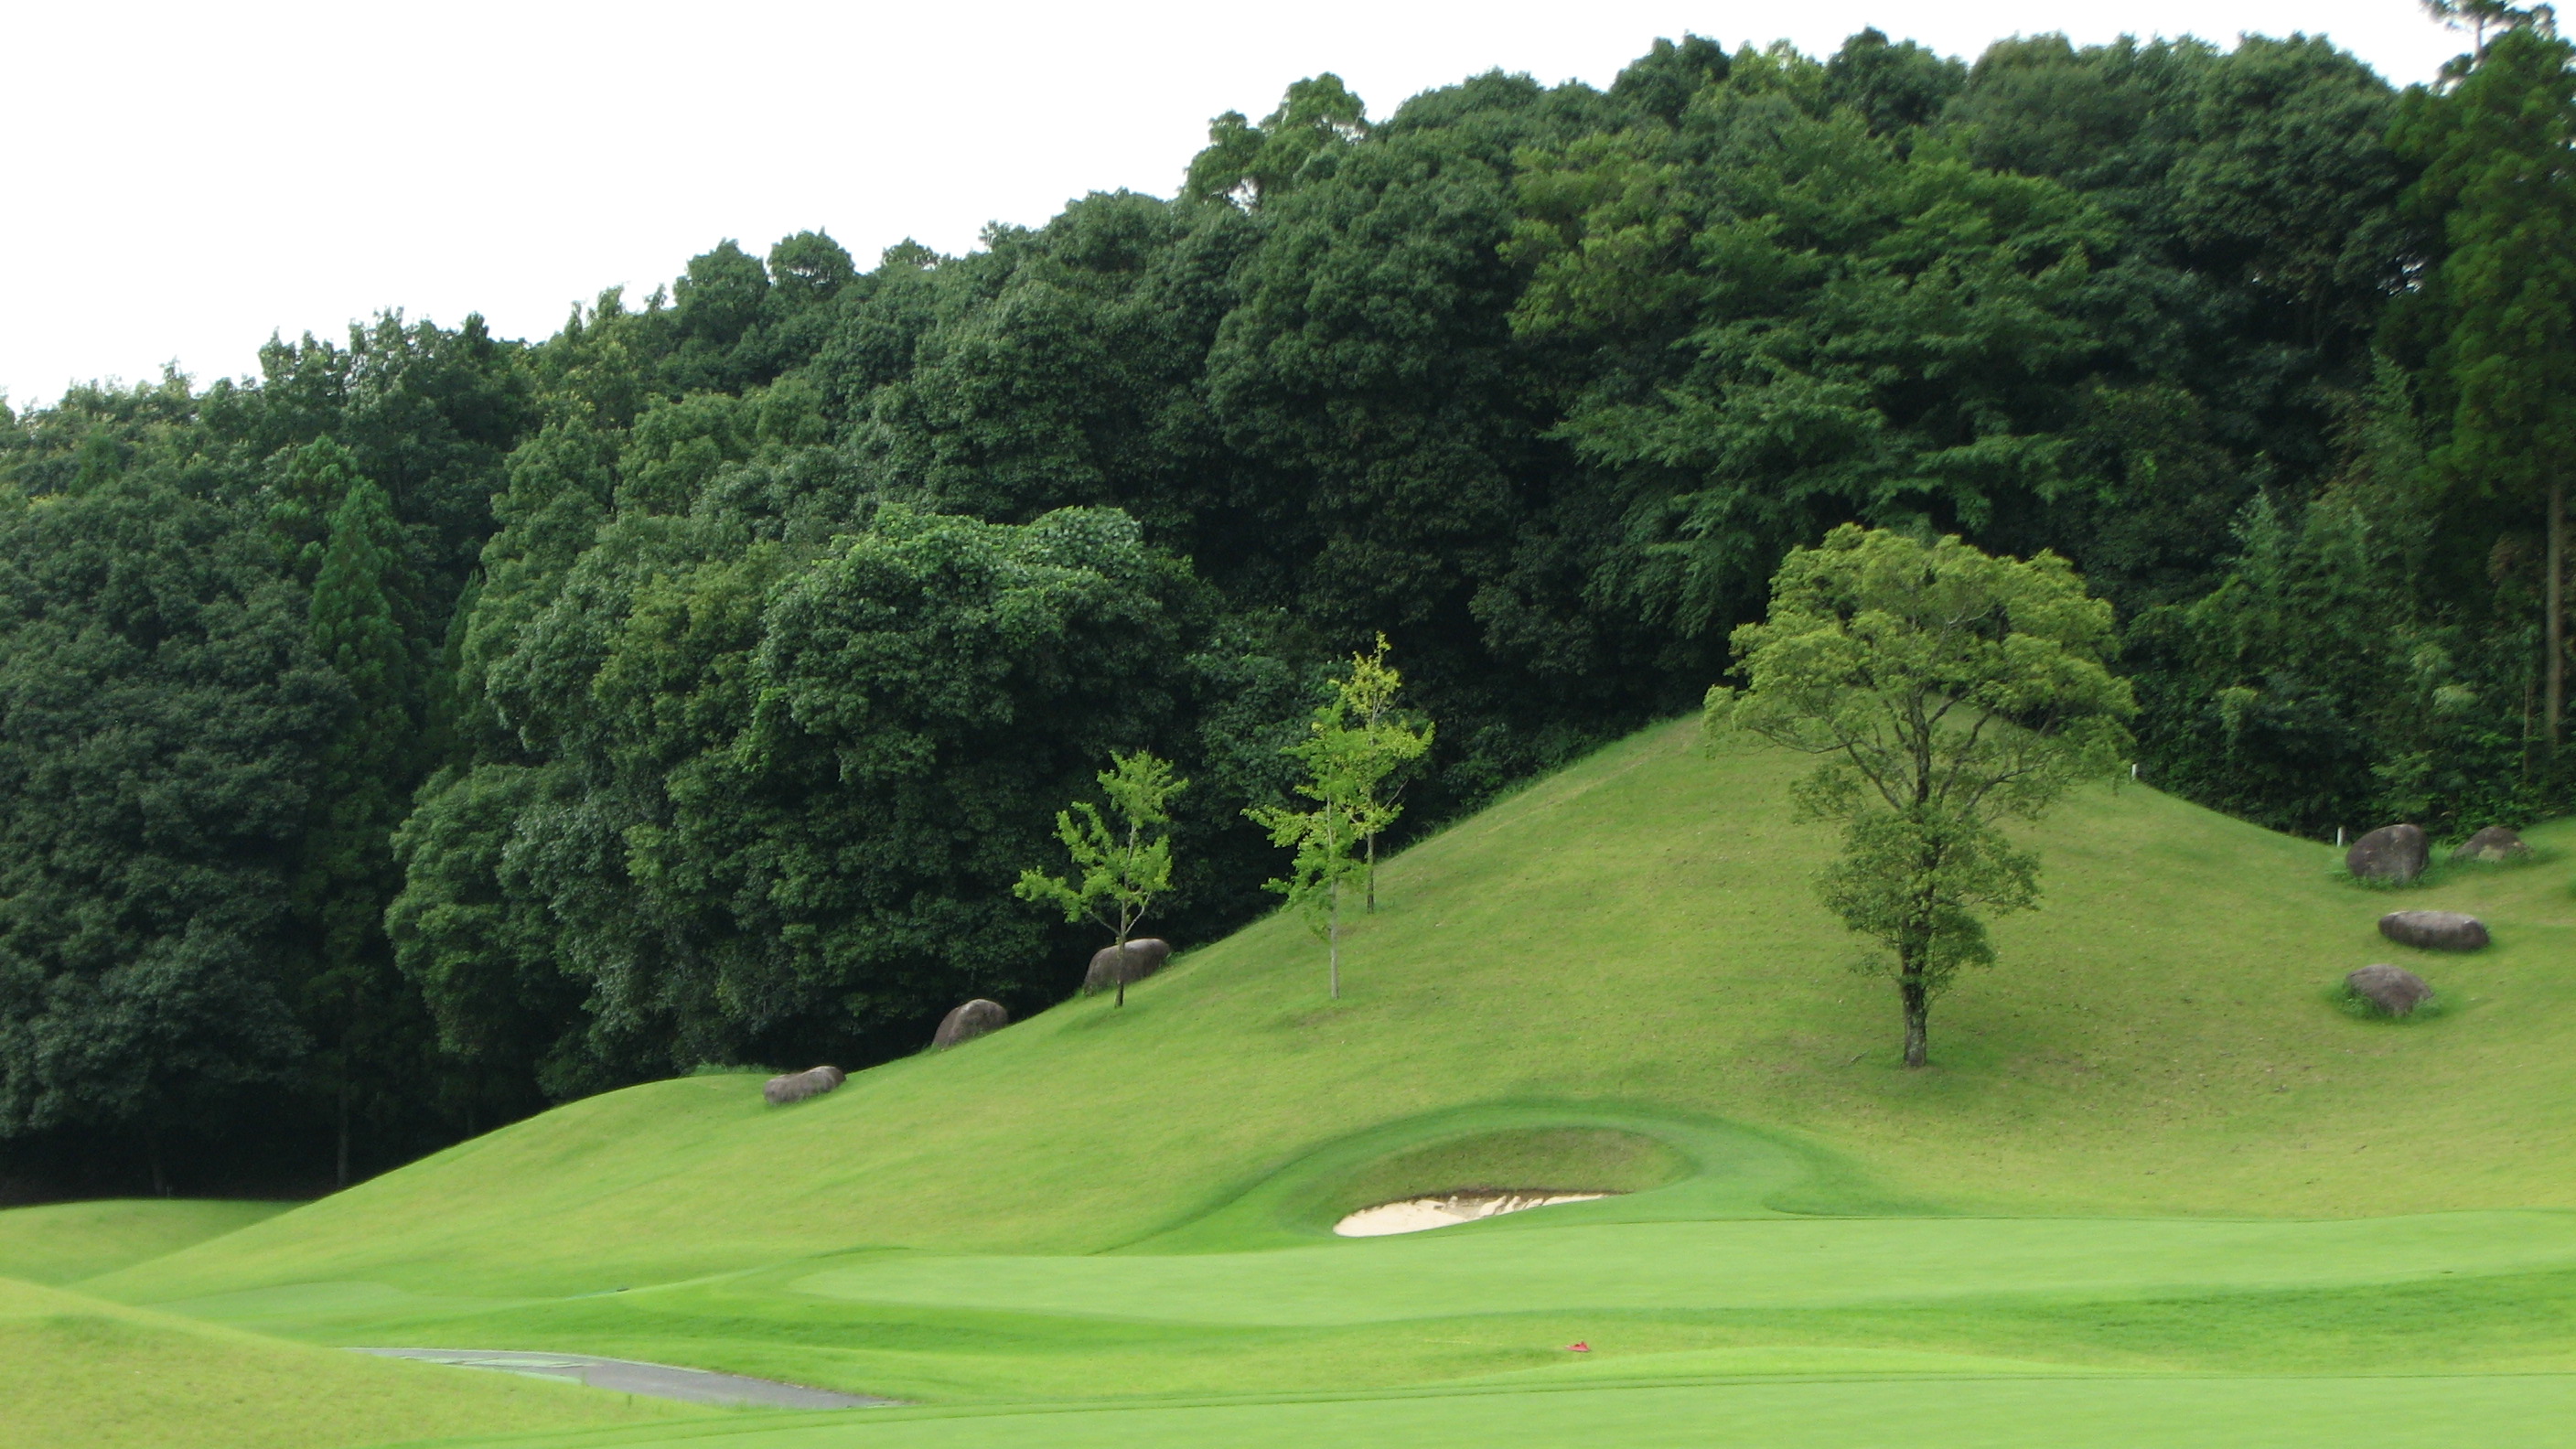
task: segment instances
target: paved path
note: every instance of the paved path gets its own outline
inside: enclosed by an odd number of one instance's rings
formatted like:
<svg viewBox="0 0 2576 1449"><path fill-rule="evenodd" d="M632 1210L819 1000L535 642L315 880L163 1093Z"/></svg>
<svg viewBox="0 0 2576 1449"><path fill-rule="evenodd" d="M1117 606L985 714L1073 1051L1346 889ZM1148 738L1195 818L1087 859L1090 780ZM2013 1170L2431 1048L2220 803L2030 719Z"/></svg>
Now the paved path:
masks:
<svg viewBox="0 0 2576 1449"><path fill-rule="evenodd" d="M850 1394L704 1370L569 1353L425 1348L362 1348L351 1350L374 1355L504 1371L576 1381L594 1388L697 1403L777 1408L829 1409L892 1405L898 1400Z"/></svg>

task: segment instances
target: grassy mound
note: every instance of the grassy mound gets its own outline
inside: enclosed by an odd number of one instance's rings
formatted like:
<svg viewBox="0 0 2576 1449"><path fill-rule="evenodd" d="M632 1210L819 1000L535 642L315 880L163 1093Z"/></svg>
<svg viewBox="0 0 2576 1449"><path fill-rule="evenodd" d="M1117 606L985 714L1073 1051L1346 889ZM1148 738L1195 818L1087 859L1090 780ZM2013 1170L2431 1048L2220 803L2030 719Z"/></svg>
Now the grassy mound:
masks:
<svg viewBox="0 0 2576 1449"><path fill-rule="evenodd" d="M109 1303L38 1285L0 1279L0 1421L11 1449L256 1449L316 1449L527 1429L573 1429L706 1416L701 1412L530 1379L382 1360L268 1339Z"/></svg>
<svg viewBox="0 0 2576 1449"><path fill-rule="evenodd" d="M2450 1393L2507 1417L2551 1397L2576 1355L2576 1081L2562 1068L2576 1025L2576 904L2560 868L2454 872L2401 898L2338 880L2334 851L2231 821L2140 787L2086 793L2032 835L2046 862L2044 909L2001 925L2002 966L1967 978L1934 1014L1934 1071L1901 1070L1891 989L1845 970L1856 948L1815 906L1808 883L1832 841L1784 822L1793 758L1701 758L1685 725L1647 731L1408 851L1384 872L1384 905L1346 938L1344 1001L1324 1000L1321 951L1295 920L1274 919L1188 954L1128 998L1076 1000L968 1046L867 1071L831 1097L771 1110L754 1075L691 1077L581 1101L300 1210L95 1281L113 1297L324 1342L580 1349L889 1394L948 1406L806 1422L810 1442L978 1443L1032 1426L954 1406L1084 1400L1100 1410L1045 1420L1051 1443L1095 1433L1188 1442L1242 1408L1111 1407L1135 1395L1326 1395L1279 1417L1330 1437L1341 1393L1457 1435L1517 1423L1536 1381L1570 1396L1719 1379L1937 1377L1963 1413L1995 1392L2032 1407L2034 1443L2130 1443L2126 1388L1979 1389L1987 1379L2302 1373L2540 1373ZM1476 1186L1620 1187L1629 1194L1400 1239L1334 1240L1338 1213L1388 1197ZM2327 987L2370 960L2401 960L2433 980L2448 1010L2399 1032L2336 1011ZM2496 935L2485 953L2426 958L2380 940L2375 917L2402 904L2476 911ZM2353 1419L2394 1433L2431 1390L2230 1382L2212 1401L2391 1404ZM1699 1386L1672 1400L1671 1425L1702 1421ZM2576 842L2564 825L2531 832L2544 850Z"/></svg>
<svg viewBox="0 0 2576 1449"><path fill-rule="evenodd" d="M41 1284L67 1284L166 1255L193 1244L221 1236L285 1211L292 1203L268 1201L125 1199L68 1203L0 1210L0 1276Z"/></svg>
<svg viewBox="0 0 2576 1449"><path fill-rule="evenodd" d="M1936 1071L1898 1070L1891 992L1843 969L1856 948L1814 905L1806 882L1831 845L1822 831L1785 825L1784 787L1800 762L1771 755L1706 761L1678 725L1617 746L1408 852L1386 871L1385 907L1350 934L1348 998L1323 1000L1321 953L1295 921L1277 918L1186 956L1115 1010L1104 998L1075 1001L963 1049L890 1063L820 1101L770 1110L751 1075L684 1078L583 1101L110 1282L116 1293L160 1299L324 1279L508 1293L600 1291L865 1246L1094 1253L1176 1230L1354 1131L1490 1104L1617 1104L1724 1121L1842 1161L1861 1195L1994 1211L2349 1215L2495 1206L2576 1206L2576 1081L2559 1067L2576 993L2576 901L2547 869L2462 876L2404 902L2475 910L2490 920L2497 946L2425 966L2454 1009L2418 1032L2373 1031L2322 1006L2318 992L2356 966L2397 953L2372 928L2393 897L2337 883L2334 854L2138 788L2082 796L2034 835L2048 862L2043 910L2002 924L2003 965L1967 978L1935 1015Z"/></svg>

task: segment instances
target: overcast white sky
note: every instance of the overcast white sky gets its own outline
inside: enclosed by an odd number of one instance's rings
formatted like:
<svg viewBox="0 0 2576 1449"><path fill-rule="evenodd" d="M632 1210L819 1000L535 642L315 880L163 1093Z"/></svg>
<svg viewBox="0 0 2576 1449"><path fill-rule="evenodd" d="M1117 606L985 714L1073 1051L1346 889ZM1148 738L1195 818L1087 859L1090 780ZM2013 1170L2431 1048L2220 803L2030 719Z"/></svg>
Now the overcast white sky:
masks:
<svg viewBox="0 0 2576 1449"><path fill-rule="evenodd" d="M1656 36L1695 32L1733 44L1786 37L1820 55L1866 24L1968 58L2002 35L2063 30L2081 43L2133 35L2325 32L2399 83L2426 79L2462 45L2407 0L1822 0L1787 5L1675 0L1376 0L1293 5L936 3L603 4L556 1L129 3L7 5L0 125L10 156L0 228L0 390L18 407L53 400L70 379L150 377L171 359L202 381L255 371L255 349L273 331L338 335L350 320L389 306L448 324L480 309L502 335L545 336L576 300L623 281L639 295L725 236L758 251L798 228L828 229L865 265L907 234L947 252L968 249L987 220L1039 224L1075 194L1120 186L1168 196L1215 112L1266 113L1288 81L1333 69L1382 117L1409 95L1491 68L1605 84Z"/></svg>

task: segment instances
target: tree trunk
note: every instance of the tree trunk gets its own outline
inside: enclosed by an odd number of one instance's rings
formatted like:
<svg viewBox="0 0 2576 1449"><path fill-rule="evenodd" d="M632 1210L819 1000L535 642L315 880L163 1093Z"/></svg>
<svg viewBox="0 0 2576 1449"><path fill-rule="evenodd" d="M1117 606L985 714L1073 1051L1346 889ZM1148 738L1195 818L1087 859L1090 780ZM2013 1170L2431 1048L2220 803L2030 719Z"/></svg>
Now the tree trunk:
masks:
<svg viewBox="0 0 2576 1449"><path fill-rule="evenodd" d="M1328 999L1338 1000L1338 915L1339 883L1337 879L1332 886L1328 912Z"/></svg>
<svg viewBox="0 0 2576 1449"><path fill-rule="evenodd" d="M2564 481L2553 481L2548 501L2545 602L2546 668L2545 674L2544 733L2546 750L2554 754L2560 743L2565 691L2565 627L2564 590L2566 521Z"/></svg>
<svg viewBox="0 0 2576 1449"><path fill-rule="evenodd" d="M1130 964L1127 952L1127 936L1122 932L1117 943L1117 983L1114 1004L1114 1008L1123 1008L1125 990L1130 969Z"/></svg>
<svg viewBox="0 0 2576 1449"><path fill-rule="evenodd" d="M351 1086L344 1078L339 1087L336 1168L336 1186L344 1191L350 1183L350 1150Z"/></svg>
<svg viewBox="0 0 2576 1449"><path fill-rule="evenodd" d="M1899 985L1905 1023L1904 1064L1909 1069L1919 1069L1928 1065L1928 1012L1930 996L1919 963L1908 963L1900 965Z"/></svg>
<svg viewBox="0 0 2576 1449"><path fill-rule="evenodd" d="M2537 728L2537 681L2532 675L2526 675L2524 679L2520 750L2521 778L2525 785L2529 784L2537 764L2538 733Z"/></svg>
<svg viewBox="0 0 2576 1449"><path fill-rule="evenodd" d="M1366 908L1367 913L1373 913L1375 908L1375 832L1371 832L1366 839Z"/></svg>
<svg viewBox="0 0 2576 1449"><path fill-rule="evenodd" d="M168 1198L170 1194L163 1167L162 1157L159 1149L157 1124L147 1124L145 1128L145 1142L152 1193L159 1198Z"/></svg>

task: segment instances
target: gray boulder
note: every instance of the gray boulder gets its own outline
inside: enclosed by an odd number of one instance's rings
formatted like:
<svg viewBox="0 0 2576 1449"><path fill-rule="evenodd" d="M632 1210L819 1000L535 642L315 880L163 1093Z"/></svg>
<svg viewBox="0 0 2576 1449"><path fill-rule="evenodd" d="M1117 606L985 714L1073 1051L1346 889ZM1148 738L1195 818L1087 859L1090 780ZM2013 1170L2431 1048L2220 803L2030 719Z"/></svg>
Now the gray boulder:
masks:
<svg viewBox="0 0 2576 1449"><path fill-rule="evenodd" d="M2490 939L2487 928L2475 917L2459 912L2420 910L2388 912L2378 922L2381 935L2394 942L2427 950L2472 951L2488 946Z"/></svg>
<svg viewBox="0 0 2576 1449"><path fill-rule="evenodd" d="M2413 973L2391 964L2372 964L2350 973L2345 984L2354 994L2371 1002L2392 1016L2406 1016L2432 997L2432 990L2424 980Z"/></svg>
<svg viewBox="0 0 2576 1449"><path fill-rule="evenodd" d="M800 1072L776 1076L765 1082L764 1095L770 1105L783 1106L828 1093L844 1083L846 1076L838 1067L823 1065Z"/></svg>
<svg viewBox="0 0 2576 1449"><path fill-rule="evenodd" d="M2530 847L2512 830L2501 826L2490 826L2481 829L2455 848L2450 857L2453 863L2466 862L2501 863L2526 859L2531 853Z"/></svg>
<svg viewBox="0 0 2576 1449"><path fill-rule="evenodd" d="M2347 851L2346 864L2352 876L2367 880L2409 883L2421 876L2430 858L2425 833L2413 824L2400 823L2372 830L2355 841Z"/></svg>
<svg viewBox="0 0 2576 1449"><path fill-rule="evenodd" d="M1104 947L1091 958L1081 992L1087 995L1109 990L1144 979L1158 972L1168 961L1172 951L1169 943L1158 938L1140 938L1127 942L1123 962L1118 946Z"/></svg>
<svg viewBox="0 0 2576 1449"><path fill-rule="evenodd" d="M933 1049L945 1049L979 1037L1009 1025L1008 1011L998 1003L985 999L975 999L962 1004L947 1014L935 1032Z"/></svg>

